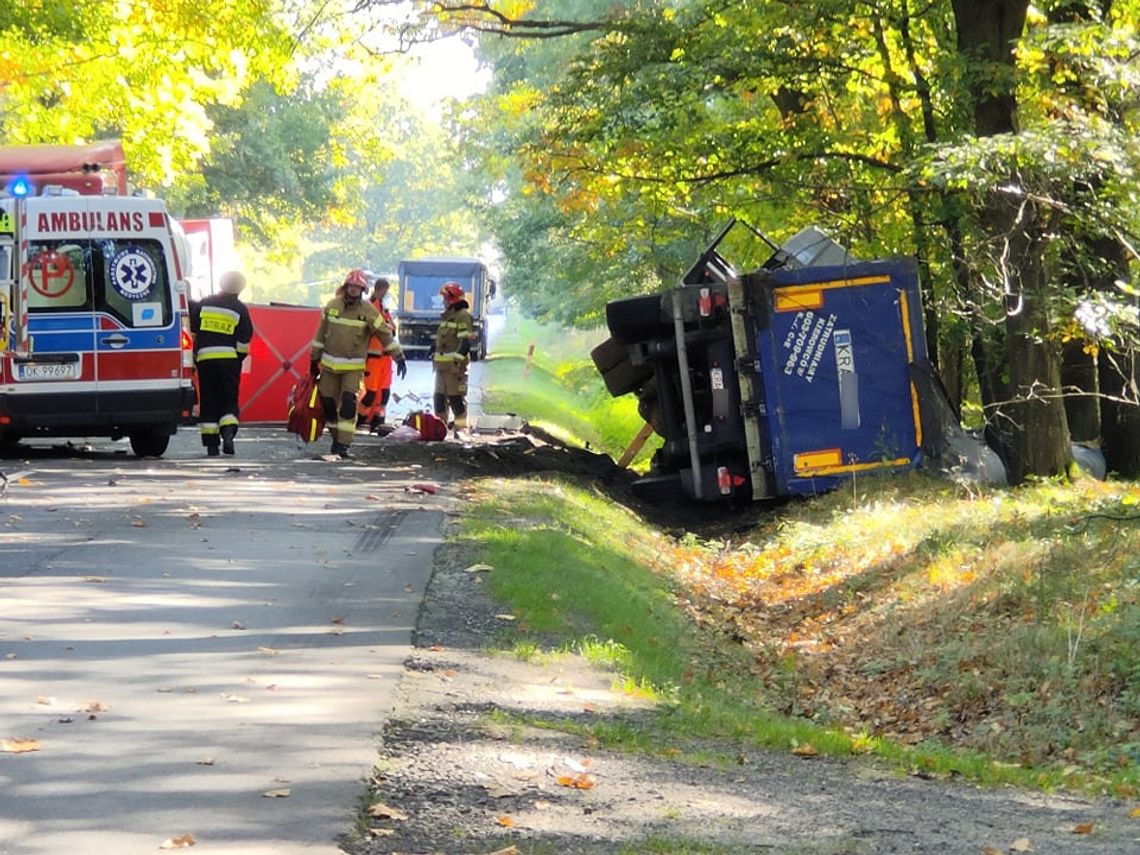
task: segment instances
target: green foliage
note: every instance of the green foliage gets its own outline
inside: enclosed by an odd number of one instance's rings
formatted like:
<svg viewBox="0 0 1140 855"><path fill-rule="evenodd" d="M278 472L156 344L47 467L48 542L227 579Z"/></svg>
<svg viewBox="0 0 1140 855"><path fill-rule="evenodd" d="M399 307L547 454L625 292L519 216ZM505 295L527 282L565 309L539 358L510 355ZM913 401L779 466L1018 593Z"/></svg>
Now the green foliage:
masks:
<svg viewBox="0 0 1140 855"><path fill-rule="evenodd" d="M176 0L162 3L142 0L126 4L105 0L80 3L47 2L7 4L0 16L0 39L5 47L0 59L1 102L0 129L7 143L67 143L121 136L132 172L139 184L155 188L171 186L210 149L208 106L237 103L245 86L259 77L283 84L288 78L289 37L285 29L274 21L275 5L265 0Z"/></svg>

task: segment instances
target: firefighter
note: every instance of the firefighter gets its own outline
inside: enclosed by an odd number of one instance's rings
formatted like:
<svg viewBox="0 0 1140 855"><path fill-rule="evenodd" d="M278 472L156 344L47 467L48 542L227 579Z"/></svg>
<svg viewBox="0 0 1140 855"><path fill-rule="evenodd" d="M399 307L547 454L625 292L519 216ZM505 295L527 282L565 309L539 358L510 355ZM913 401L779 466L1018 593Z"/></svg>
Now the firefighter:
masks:
<svg viewBox="0 0 1140 855"><path fill-rule="evenodd" d="M241 273L231 271L222 275L219 284L220 291L190 305L191 331L194 335L194 351L200 399L199 426L202 442L209 456L219 456L219 447L227 455L235 454L234 441L239 425L239 392L242 361L248 353L253 331L249 311L239 297L247 282Z"/></svg>
<svg viewBox="0 0 1140 855"><path fill-rule="evenodd" d="M374 336L379 340L382 350L395 360L397 374L401 379L407 374L404 355L391 330L371 303L362 298L368 284L363 270L355 269L348 273L336 296L323 307L320 323L313 342L310 357L310 370L313 378L319 378L318 387L320 397L332 438L331 453L345 459L350 457L349 448L356 428L357 393L365 367L370 339Z"/></svg>
<svg viewBox="0 0 1140 855"><path fill-rule="evenodd" d="M433 405L435 415L455 430L456 437L467 428L466 405L468 356L474 336L472 316L462 286L455 282L447 282L439 289L445 305L433 348L433 367L435 374ZM453 418L449 424L448 417L449 407Z"/></svg>
<svg viewBox="0 0 1140 855"><path fill-rule="evenodd" d="M373 336L369 342L364 379L357 410L357 429L365 428L376 434L385 420L387 404L391 394L393 360L385 351L378 337ZM394 336L398 335L396 324L386 300L391 283L385 277L378 277L375 281L370 301L380 314Z"/></svg>

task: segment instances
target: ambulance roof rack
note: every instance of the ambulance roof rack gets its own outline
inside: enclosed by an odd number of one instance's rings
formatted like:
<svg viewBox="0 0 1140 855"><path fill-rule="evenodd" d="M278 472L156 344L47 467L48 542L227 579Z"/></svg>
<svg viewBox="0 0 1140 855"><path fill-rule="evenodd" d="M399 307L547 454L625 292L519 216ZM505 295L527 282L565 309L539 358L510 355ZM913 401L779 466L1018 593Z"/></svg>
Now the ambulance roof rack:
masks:
<svg viewBox="0 0 1140 855"><path fill-rule="evenodd" d="M79 192L73 189L54 184L52 185L46 185L42 188L41 195L46 196L80 196Z"/></svg>

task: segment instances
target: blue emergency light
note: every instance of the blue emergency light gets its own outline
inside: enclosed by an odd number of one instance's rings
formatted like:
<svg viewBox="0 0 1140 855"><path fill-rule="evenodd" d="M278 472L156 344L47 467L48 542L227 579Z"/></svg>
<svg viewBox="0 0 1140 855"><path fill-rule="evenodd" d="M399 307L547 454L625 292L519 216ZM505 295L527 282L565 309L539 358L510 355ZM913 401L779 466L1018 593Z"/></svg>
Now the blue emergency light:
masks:
<svg viewBox="0 0 1140 855"><path fill-rule="evenodd" d="M9 195L15 198L24 198L32 194L33 186L26 176L17 176L11 181L6 189Z"/></svg>

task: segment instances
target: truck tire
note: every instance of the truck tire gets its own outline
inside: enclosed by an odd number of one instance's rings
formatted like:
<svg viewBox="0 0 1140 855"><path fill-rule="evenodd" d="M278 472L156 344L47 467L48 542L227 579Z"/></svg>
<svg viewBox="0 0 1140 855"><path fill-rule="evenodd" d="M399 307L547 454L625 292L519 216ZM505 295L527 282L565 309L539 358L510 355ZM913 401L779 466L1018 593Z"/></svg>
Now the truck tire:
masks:
<svg viewBox="0 0 1140 855"><path fill-rule="evenodd" d="M654 373L652 365L634 365L631 361L626 347L612 338L608 338L591 351L591 357L611 396L618 397L637 390L652 380Z"/></svg>
<svg viewBox="0 0 1140 855"><path fill-rule="evenodd" d="M610 301L606 306L606 317L611 336L619 342L629 344L658 338L671 332L670 328L663 322L661 315L661 295L646 295Z"/></svg>
<svg viewBox="0 0 1140 855"><path fill-rule="evenodd" d="M170 435L165 428L153 428L134 432L129 435L129 441L132 450L137 457L160 457L167 450L170 439Z"/></svg>
<svg viewBox="0 0 1140 855"><path fill-rule="evenodd" d="M613 367L629 359L628 353L625 346L611 337L602 342L593 348L590 354L596 369L600 374L604 374Z"/></svg>

